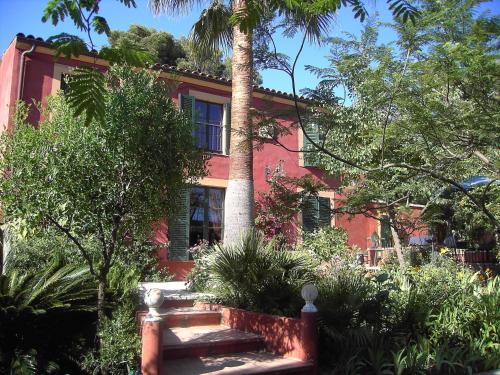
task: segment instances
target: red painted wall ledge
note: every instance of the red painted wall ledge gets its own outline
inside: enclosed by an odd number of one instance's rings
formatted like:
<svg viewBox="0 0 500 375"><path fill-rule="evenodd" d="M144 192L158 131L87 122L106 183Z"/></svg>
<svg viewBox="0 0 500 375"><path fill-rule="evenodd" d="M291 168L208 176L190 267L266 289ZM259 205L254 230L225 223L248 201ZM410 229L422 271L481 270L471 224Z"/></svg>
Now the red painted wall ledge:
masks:
<svg viewBox="0 0 500 375"><path fill-rule="evenodd" d="M203 303L197 303L196 308L214 311L220 311L222 315L222 324L237 330L254 333L263 337L267 351L286 357L296 358L305 361L312 361L316 366L316 343L313 337L312 341L308 340L311 336L315 337L315 332L307 332L310 330L316 330L315 324L311 325L307 318L303 316L299 319L246 311L239 309L227 307L215 304ZM312 318L316 319L316 313Z"/></svg>

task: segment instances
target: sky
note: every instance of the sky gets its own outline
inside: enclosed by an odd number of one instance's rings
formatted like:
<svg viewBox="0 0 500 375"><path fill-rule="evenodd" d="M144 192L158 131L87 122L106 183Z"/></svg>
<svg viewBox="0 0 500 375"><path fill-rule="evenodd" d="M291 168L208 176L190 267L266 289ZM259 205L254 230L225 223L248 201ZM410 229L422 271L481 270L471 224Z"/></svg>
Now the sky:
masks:
<svg viewBox="0 0 500 375"><path fill-rule="evenodd" d="M80 34L69 19L55 26L41 21L43 10L48 0L0 0L0 51L4 51L18 32L44 38L64 32L80 35L86 40L85 36ZM164 15L154 16L148 7L148 0L136 0L138 8L127 8L116 0L102 0L101 5L100 15L106 18L111 29L125 30L132 24L140 24L170 33L177 37L188 35L192 26L203 8L195 9L187 14L173 17ZM307 65L322 67L328 66L327 56L329 52L328 46L307 45L301 56L296 74L297 88L313 88L319 80L304 68ZM329 35L338 37L343 31L358 35L363 25L359 21L355 20L349 7L340 10L332 26ZM261 71L264 86L275 89L290 92L291 88L290 78L280 71ZM384 0L366 2L368 12L372 15L378 12L380 21L390 21L391 17ZM295 55L299 45L298 40L278 37L276 41L278 50L289 55ZM480 11L489 10L495 14L500 14L500 0L494 0L481 6ZM383 29L378 37L380 42L387 43L395 39L394 33L389 29ZM105 36L94 37L99 46L107 45L107 40Z"/></svg>

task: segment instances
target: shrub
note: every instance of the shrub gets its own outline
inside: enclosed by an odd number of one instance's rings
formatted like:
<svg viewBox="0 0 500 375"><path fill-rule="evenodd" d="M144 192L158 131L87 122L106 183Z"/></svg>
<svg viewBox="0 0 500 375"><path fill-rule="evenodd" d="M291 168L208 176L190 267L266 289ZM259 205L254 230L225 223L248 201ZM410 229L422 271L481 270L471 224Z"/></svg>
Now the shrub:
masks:
<svg viewBox="0 0 500 375"><path fill-rule="evenodd" d="M96 285L87 267L65 264L63 257L55 257L51 262L31 271L20 271L9 268L6 275L0 275L0 373L78 373L82 372L77 358L92 345L92 339L95 335L94 323L96 318L95 310L96 292Z"/></svg>
<svg viewBox="0 0 500 375"><path fill-rule="evenodd" d="M284 250L276 246L273 242L265 243L262 234L253 230L233 246L216 246L210 266L211 272L209 281L213 284L215 293L225 305L256 311L274 314L296 316L303 304L300 291L304 284L314 280L314 273L310 259L302 253Z"/></svg>
<svg viewBox="0 0 500 375"><path fill-rule="evenodd" d="M188 274L186 279L189 290L201 292L211 289L209 284L210 276L210 265L212 260L212 256L217 247L213 246L210 246L207 240L203 240L197 245L189 249L189 251L193 258L194 262L194 266Z"/></svg>
<svg viewBox="0 0 500 375"><path fill-rule="evenodd" d="M335 260L335 258L345 260L354 263L355 261L356 252L347 245L347 234L344 229L335 227L323 227L311 233L303 233L303 241L299 248L310 253L321 262L331 262Z"/></svg>

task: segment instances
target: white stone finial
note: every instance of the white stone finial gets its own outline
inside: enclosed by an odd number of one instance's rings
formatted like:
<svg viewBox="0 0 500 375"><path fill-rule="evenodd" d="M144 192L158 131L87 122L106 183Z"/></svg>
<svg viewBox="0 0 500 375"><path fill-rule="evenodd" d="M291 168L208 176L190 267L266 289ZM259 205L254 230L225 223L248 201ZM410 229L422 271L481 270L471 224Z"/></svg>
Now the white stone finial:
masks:
<svg viewBox="0 0 500 375"><path fill-rule="evenodd" d="M308 284L304 285L301 291L301 295L303 299L304 299L306 303L302 309L303 312L316 312L318 311L315 305L314 306L314 302L318 296L318 290L316 286L312 284Z"/></svg>
<svg viewBox="0 0 500 375"><path fill-rule="evenodd" d="M161 320L161 317L158 308L163 304L164 298L162 290L158 288L152 288L147 290L145 294L144 301L147 306L148 306L149 310L148 314L145 319L148 321L152 321Z"/></svg>

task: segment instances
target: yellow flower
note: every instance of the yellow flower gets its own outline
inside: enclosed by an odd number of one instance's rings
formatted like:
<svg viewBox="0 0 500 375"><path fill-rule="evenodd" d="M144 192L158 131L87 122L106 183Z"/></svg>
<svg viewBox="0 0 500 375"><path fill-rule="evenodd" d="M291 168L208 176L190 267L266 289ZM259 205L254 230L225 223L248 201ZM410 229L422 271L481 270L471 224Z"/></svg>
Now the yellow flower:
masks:
<svg viewBox="0 0 500 375"><path fill-rule="evenodd" d="M440 250L440 254L444 255L445 254L449 252L450 251L448 247L442 247Z"/></svg>

